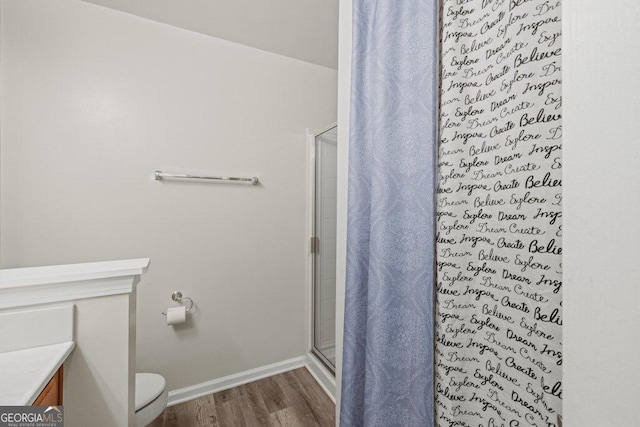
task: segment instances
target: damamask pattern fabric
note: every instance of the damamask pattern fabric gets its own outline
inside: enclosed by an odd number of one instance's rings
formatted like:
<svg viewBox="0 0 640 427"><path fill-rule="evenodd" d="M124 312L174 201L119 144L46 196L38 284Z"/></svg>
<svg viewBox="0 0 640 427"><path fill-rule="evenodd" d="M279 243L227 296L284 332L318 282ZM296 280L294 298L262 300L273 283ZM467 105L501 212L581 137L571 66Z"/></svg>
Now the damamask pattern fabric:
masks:
<svg viewBox="0 0 640 427"><path fill-rule="evenodd" d="M433 366L435 183L435 164L437 117L437 9L435 0L364 1L353 2L354 34L350 140L346 299L342 391L340 424L345 427L368 426L434 426Z"/></svg>
<svg viewBox="0 0 640 427"><path fill-rule="evenodd" d="M444 0L442 14L441 131L438 163L440 175L438 192L436 366L436 409L438 426L509 427L533 426L556 427L562 408L562 162L561 24L560 2L556 0Z"/></svg>

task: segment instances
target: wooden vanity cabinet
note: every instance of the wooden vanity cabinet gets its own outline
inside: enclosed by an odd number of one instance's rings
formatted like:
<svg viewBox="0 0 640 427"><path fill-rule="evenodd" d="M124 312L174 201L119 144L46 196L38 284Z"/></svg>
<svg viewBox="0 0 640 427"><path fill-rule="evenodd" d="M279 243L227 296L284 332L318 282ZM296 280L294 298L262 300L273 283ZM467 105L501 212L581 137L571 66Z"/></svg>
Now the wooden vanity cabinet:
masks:
<svg viewBox="0 0 640 427"><path fill-rule="evenodd" d="M33 403L33 406L58 406L63 404L63 367L61 366L56 372L40 394Z"/></svg>

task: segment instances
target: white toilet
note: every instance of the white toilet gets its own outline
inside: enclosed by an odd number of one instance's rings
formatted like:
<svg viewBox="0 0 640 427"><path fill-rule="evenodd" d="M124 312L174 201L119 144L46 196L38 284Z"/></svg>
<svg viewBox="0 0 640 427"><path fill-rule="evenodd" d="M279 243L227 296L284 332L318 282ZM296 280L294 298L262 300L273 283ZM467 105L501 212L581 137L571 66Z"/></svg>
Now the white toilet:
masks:
<svg viewBox="0 0 640 427"><path fill-rule="evenodd" d="M135 378L135 423L136 427L145 427L161 414L166 407L168 400L168 392L166 388L166 381L164 377L158 374L150 373L136 373Z"/></svg>

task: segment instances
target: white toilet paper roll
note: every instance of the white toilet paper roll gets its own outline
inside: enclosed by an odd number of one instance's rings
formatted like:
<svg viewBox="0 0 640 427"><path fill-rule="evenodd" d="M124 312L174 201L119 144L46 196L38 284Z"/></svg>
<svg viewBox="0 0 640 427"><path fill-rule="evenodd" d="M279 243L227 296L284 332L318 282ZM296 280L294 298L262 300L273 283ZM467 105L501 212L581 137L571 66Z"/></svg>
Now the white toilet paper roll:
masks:
<svg viewBox="0 0 640 427"><path fill-rule="evenodd" d="M184 323L186 320L186 306L180 306L176 307L169 307L167 310L167 325L172 325Z"/></svg>

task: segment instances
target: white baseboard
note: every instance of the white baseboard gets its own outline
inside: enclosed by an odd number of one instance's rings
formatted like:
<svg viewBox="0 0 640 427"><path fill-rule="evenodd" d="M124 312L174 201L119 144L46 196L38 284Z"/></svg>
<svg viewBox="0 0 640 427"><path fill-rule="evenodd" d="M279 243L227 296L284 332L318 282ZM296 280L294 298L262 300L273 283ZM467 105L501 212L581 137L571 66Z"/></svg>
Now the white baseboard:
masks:
<svg viewBox="0 0 640 427"><path fill-rule="evenodd" d="M336 403L335 396L336 386L335 377L317 358L310 353L305 356L305 366L321 387L334 403Z"/></svg>
<svg viewBox="0 0 640 427"><path fill-rule="evenodd" d="M260 367L202 383L175 390L169 391L168 396L168 406L171 406L186 402L200 397L235 387L305 366L306 356L301 356L261 367Z"/></svg>
<svg viewBox="0 0 640 427"><path fill-rule="evenodd" d="M167 406L171 406L186 402L197 398L225 390L275 375L302 367L306 367L321 387L335 404L335 379L331 373L314 357L310 354L305 355L257 368L198 384L175 390L169 391L168 396L168 402Z"/></svg>

